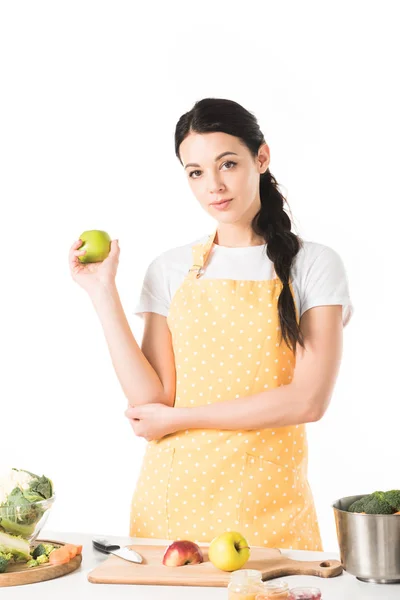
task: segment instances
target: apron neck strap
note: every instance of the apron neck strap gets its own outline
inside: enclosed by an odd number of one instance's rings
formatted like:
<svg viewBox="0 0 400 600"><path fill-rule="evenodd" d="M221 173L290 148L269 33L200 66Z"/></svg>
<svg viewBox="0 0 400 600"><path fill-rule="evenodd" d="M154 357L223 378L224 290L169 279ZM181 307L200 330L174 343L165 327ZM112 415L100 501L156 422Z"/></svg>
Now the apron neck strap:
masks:
<svg viewBox="0 0 400 600"><path fill-rule="evenodd" d="M192 266L189 270L189 277L195 278L199 278L204 272L204 268L207 262L212 249L213 244L217 234L217 229L211 234L210 234L205 242L201 244L197 244L192 247L193 262Z"/></svg>

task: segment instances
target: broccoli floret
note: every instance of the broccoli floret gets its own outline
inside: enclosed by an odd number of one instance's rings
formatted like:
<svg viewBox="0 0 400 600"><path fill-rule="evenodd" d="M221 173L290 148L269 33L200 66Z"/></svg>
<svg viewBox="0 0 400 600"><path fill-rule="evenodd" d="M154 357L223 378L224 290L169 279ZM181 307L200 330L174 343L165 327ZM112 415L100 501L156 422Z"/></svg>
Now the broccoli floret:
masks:
<svg viewBox="0 0 400 600"><path fill-rule="evenodd" d="M396 512L400 511L400 490L391 490L387 492L384 495L385 500L394 508Z"/></svg>
<svg viewBox="0 0 400 600"><path fill-rule="evenodd" d="M37 560L37 564L39 565L44 564L49 562L49 557L45 554L43 554L37 557L39 558L35 559Z"/></svg>
<svg viewBox="0 0 400 600"><path fill-rule="evenodd" d="M389 514L393 514L394 510L392 506L385 500L385 496L384 492L378 491L370 495L365 502L364 507L364 511L368 514L377 514L375 515L383 514L381 515Z"/></svg>
<svg viewBox="0 0 400 600"><path fill-rule="evenodd" d="M384 499L384 497L385 493L382 491L375 491L369 496L376 498L380 499L380 500Z"/></svg>
<svg viewBox="0 0 400 600"><path fill-rule="evenodd" d="M365 499L369 497L364 497L354 502L349 506L348 510L349 512L358 513L364 512Z"/></svg>
<svg viewBox="0 0 400 600"><path fill-rule="evenodd" d="M400 512L400 490L391 490L387 492L376 491L369 495L365 496L351 504L348 509L349 512L358 513L364 512L368 514L384 514L382 515L392 514L395 512Z"/></svg>
<svg viewBox="0 0 400 600"><path fill-rule="evenodd" d="M29 568L38 566L38 564L36 560L34 559L32 559L30 560L26 563L27 568L28 567Z"/></svg>
<svg viewBox="0 0 400 600"><path fill-rule="evenodd" d="M8 560L2 556L0 556L0 573L4 573L6 571L9 561L10 560Z"/></svg>
<svg viewBox="0 0 400 600"><path fill-rule="evenodd" d="M34 559L36 559L40 556L42 555L46 555L46 549L44 545L43 544L39 544L33 551L31 554Z"/></svg>
<svg viewBox="0 0 400 600"><path fill-rule="evenodd" d="M45 552L48 557L52 551L56 549L56 547L54 545L50 544L44 544Z"/></svg>
<svg viewBox="0 0 400 600"><path fill-rule="evenodd" d="M34 550L31 555L31 559L27 564L28 567L32 567L41 565L49 562L49 559L45 551L45 547L43 544L39 544Z"/></svg>

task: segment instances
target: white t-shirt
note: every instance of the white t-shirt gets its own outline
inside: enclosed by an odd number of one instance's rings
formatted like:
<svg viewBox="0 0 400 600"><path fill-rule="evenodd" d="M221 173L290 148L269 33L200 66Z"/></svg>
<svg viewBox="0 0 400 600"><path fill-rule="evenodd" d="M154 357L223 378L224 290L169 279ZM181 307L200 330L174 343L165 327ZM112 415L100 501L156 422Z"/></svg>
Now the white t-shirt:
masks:
<svg viewBox="0 0 400 600"><path fill-rule="evenodd" d="M310 308L323 305L342 305L343 325L347 325L354 310L350 297L347 276L341 257L330 247L317 243L303 240L303 244L293 262L291 272L295 301L300 317ZM190 243L170 249L157 256L149 265L145 275L139 300L134 310L134 314L141 316L143 312L153 312L167 316L172 298L184 279L193 263L192 245L207 242L208 234ZM266 254L266 245L243 247L226 247L213 244L202 278L217 278L243 280L267 280L276 277L272 262Z"/></svg>

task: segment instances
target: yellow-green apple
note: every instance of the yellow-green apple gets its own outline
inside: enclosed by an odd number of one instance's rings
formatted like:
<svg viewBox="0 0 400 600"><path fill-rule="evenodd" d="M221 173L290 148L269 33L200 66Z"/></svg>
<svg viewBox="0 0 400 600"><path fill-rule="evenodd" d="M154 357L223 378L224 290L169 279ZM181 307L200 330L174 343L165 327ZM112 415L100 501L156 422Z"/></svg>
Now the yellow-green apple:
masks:
<svg viewBox="0 0 400 600"><path fill-rule="evenodd" d="M202 563L204 559L203 554L199 546L193 542L188 540L176 540L166 548L163 558L163 565L168 566L178 566Z"/></svg>
<svg viewBox="0 0 400 600"><path fill-rule="evenodd" d="M85 250L86 253L78 257L79 261L82 263L102 262L109 254L111 247L111 238L107 232L99 230L91 230L85 231L78 237L84 242L79 248L78 251Z"/></svg>
<svg viewBox="0 0 400 600"><path fill-rule="evenodd" d="M240 569L248 560L250 556L250 548L245 538L240 533L232 531L227 531L213 539L210 544L208 552L209 559L214 566L224 571L232 571Z"/></svg>

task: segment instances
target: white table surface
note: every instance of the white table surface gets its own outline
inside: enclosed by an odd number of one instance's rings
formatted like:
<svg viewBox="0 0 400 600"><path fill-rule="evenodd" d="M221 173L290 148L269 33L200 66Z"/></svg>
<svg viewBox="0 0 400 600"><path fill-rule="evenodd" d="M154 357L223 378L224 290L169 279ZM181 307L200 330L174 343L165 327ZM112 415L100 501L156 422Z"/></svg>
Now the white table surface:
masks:
<svg viewBox="0 0 400 600"><path fill-rule="evenodd" d="M111 542L121 546L139 544L158 544L167 545L169 541L104 535L100 533L95 534L67 533L43 530L39 538L81 544L83 547L83 560L79 568L72 573L62 577L44 582L26 585L0 588L0 600L41 600L52 597L62 600L75 600L105 599L110 600L127 598L138 600L187 600L189 593L191 600L213 600L227 600L227 588L135 585L97 584L90 583L87 578L89 572L108 557L92 549L92 537L105 537ZM400 584L381 584L363 583L344 571L339 577L325 579L311 576L292 576L283 578L291 587L302 586L315 586L321 588L323 600L400 600ZM303 551L293 551L283 550L282 553L288 557L300 560L326 560L339 558L337 554Z"/></svg>

